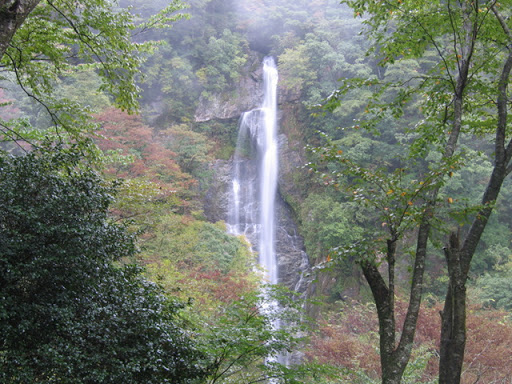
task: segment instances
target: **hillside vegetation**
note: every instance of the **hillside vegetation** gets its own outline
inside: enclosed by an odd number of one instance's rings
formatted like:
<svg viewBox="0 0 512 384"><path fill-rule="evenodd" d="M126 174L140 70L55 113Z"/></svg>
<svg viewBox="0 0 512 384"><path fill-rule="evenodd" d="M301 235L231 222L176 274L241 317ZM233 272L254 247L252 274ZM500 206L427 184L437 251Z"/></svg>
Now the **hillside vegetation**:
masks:
<svg viewBox="0 0 512 384"><path fill-rule="evenodd" d="M445 145L453 131L451 80L461 64L439 60L439 48L417 39L417 50L403 41L412 32L391 17L413 3L405 0L382 13L372 2L324 0L189 0L186 5L179 2L120 0L118 5L104 0L79 0L79 9L66 0L42 0L14 35L2 59L0 98L1 137L0 194L0 381L7 383L255 383L273 378L280 383L388 383L383 365L382 314L370 274L387 285L396 341L401 337L415 278L418 237L429 217L421 303L402 383L435 383L440 373L441 317L448 287L453 287L453 268L448 268L449 251L459 250L454 239L464 239L473 221L493 206L467 272L467 339L460 383L502 383L511 376L512 294L511 204L512 184L505 178L496 202L481 203L495 165L495 76L510 47L511 34L496 42L489 38L497 24L477 30L485 35L477 42L457 150L446 157ZM261 295L261 274L246 239L227 234L225 222L212 220L207 196L216 183L216 166L232 159L236 145L239 116L265 56L275 56L279 71L280 132L286 136L297 163L287 165L279 188L297 223L314 274L309 304L278 286ZM283 313L271 315L261 310L270 299L282 302ZM476 14L511 13L483 1ZM295 365L287 366L272 358L293 351ZM443 44L449 33L440 29L432 39ZM275 329L276 317L290 327ZM464 8L460 13L469 20L474 14ZM373 28L373 39L361 31ZM466 25L455 25L461 34Z"/></svg>

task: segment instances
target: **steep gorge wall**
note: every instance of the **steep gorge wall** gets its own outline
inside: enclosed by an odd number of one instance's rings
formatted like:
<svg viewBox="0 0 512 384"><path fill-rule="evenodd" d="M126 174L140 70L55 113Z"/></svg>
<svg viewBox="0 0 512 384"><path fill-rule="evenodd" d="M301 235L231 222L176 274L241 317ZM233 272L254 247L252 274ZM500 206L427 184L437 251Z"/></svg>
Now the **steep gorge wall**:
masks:
<svg viewBox="0 0 512 384"><path fill-rule="evenodd" d="M294 183L304 162L304 146L300 139L295 120L297 97L287 93L282 88L278 92L279 114L279 176L278 195L276 199L277 227L276 232L276 250L279 267L279 281L289 288L303 293L308 289L309 261L304 249L303 240L299 233L293 202L300 199L301 190L300 186ZM239 81L239 88L233 92L215 95L207 100L201 100L195 114L196 122L233 119L239 118L243 112L256 108L261 104L262 96L262 80L261 65L252 65L253 70ZM204 211L208 219L212 221L226 220L231 188L231 177L233 169L232 159L228 160L217 160L211 164L213 178L208 189L205 194Z"/></svg>

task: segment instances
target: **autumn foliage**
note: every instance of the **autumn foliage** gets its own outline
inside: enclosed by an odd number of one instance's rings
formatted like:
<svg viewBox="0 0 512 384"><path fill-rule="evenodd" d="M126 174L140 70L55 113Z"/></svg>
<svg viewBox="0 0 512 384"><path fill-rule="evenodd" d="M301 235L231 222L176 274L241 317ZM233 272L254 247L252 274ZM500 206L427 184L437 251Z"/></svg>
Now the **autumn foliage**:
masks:
<svg viewBox="0 0 512 384"><path fill-rule="evenodd" d="M169 149L162 143L161 139L153 129L142 122L140 116L128 114L115 108L109 108L95 118L101 127L97 135L96 142L101 149L108 154L114 154L118 155L108 168L108 172L117 176L125 178L143 177L158 184L175 190L180 193L188 194L188 191L196 186L196 180L190 175L182 171L176 160L177 154Z"/></svg>
<svg viewBox="0 0 512 384"><path fill-rule="evenodd" d="M349 369L348 377L359 371L363 371L366 376L377 381L380 371L378 348L378 327L377 318L371 304L352 303L344 304L340 312L326 314L319 324L318 332L313 336L307 355L308 359L324 364L331 364ZM512 374L512 355L509 350L512 343L512 323L510 313L474 305L468 309L468 336L461 384L487 383L507 383ZM415 339L415 348L411 360L427 359L426 364L414 365L422 372L415 372L417 383L431 383L437 378L439 358L440 311L442 306L437 302L422 306ZM398 323L404 322L406 307L403 300L397 300Z"/></svg>
<svg viewBox="0 0 512 384"><path fill-rule="evenodd" d="M130 115L117 109L109 108L95 118L101 127L94 140L107 157L107 174L124 179L120 187L120 194L113 213L120 218L133 220L137 231L143 231L140 237L142 251L140 257L142 263L146 265L148 275L175 297L185 300L192 299L194 311L205 314L215 313L218 308L238 300L244 295L256 289L257 285L252 270L254 261L243 241L227 234L223 223L214 224L206 222L202 219L198 205L197 191L198 180L184 169L191 171L197 170L208 158L209 145L201 134L189 131L177 126L158 131L143 123L140 116Z"/></svg>
<svg viewBox="0 0 512 384"><path fill-rule="evenodd" d="M331 364L336 366L362 370L371 377L377 378L380 372L378 349L378 336L376 332L378 326L377 317L370 307L355 302L350 307L345 305L340 313L330 313L320 320L318 332L312 339L306 355L311 360L321 364Z"/></svg>

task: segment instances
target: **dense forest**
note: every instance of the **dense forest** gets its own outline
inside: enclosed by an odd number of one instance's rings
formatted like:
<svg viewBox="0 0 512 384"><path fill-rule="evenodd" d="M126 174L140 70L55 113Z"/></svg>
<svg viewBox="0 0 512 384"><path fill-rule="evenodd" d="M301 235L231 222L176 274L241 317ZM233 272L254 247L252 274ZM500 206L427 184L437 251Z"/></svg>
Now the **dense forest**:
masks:
<svg viewBox="0 0 512 384"><path fill-rule="evenodd" d="M0 382L5 383L390 383L507 383L512 375L512 289L511 198L512 146L508 115L512 61L512 1L480 1L264 0L21 0L0 1L0 289ZM293 269L296 262L282 255L281 285L267 286L252 246L245 237L229 234L226 222L226 197L242 113L260 106L262 95L262 61L271 55L278 67L279 185L279 210L310 260L306 270ZM280 311L264 310L278 302Z"/></svg>

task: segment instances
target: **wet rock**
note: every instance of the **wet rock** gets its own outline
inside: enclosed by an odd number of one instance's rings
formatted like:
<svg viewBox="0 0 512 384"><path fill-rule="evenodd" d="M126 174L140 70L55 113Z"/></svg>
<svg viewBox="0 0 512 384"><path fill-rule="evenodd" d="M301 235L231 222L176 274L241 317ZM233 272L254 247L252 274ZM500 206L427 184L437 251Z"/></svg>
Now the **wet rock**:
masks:
<svg viewBox="0 0 512 384"><path fill-rule="evenodd" d="M294 221L294 214L292 208L277 194L275 203L276 213L276 240L275 249L278 266L278 281L288 288L297 292L305 293L309 285L310 266L308 257L304 250L303 240ZM205 195L204 212L207 219L213 222L223 220L228 222L229 209L232 187L233 160L228 161L216 160L212 165L214 176L209 188ZM258 253L258 234L251 230L251 226L241 230L252 244L254 252ZM253 162L249 158L241 165L247 173L256 173L257 171ZM258 187L258 180L255 176L250 182L245 183L241 188L251 188L257 191ZM255 206L250 211L256 210L260 208Z"/></svg>

